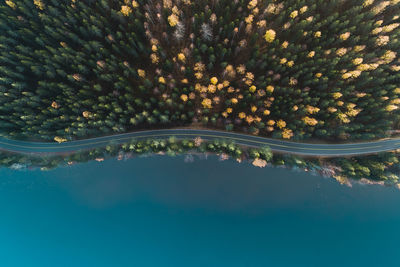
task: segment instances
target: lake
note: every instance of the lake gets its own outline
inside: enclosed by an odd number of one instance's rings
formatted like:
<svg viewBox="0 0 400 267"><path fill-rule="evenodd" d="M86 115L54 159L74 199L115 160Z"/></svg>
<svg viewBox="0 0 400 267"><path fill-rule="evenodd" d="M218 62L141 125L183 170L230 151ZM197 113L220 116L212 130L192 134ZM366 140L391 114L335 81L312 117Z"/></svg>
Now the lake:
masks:
<svg viewBox="0 0 400 267"><path fill-rule="evenodd" d="M197 158L193 161L184 157L152 156L119 161L115 159L74 165L48 171L0 169L0 241L0 266L84 266L254 266L400 266L399 252L400 224L400 191L394 188L365 185L355 185L351 188L339 184L332 179L280 168L257 168L247 163L239 163L230 160L220 161L214 156L204 159Z"/></svg>

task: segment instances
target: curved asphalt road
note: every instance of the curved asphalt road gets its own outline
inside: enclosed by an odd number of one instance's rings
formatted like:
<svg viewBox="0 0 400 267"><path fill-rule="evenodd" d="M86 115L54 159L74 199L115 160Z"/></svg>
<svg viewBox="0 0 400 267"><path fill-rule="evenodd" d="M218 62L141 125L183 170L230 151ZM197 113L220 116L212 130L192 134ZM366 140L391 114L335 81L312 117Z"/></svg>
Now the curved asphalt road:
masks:
<svg viewBox="0 0 400 267"><path fill-rule="evenodd" d="M344 144L324 144L298 143L268 138L222 131L208 130L180 129L167 129L163 130L155 130L143 131L100 137L62 143L52 143L32 142L12 140L0 138L0 150L11 151L21 153L65 153L80 150L99 147L110 144L118 144L126 142L132 139L138 139L136 140L151 138L164 139L173 136L177 138L189 138L200 137L206 140L211 140L221 138L231 140L238 144L254 147L270 146L273 151L312 156L342 156L368 154L399 149L400 149L400 139L388 139L371 142Z"/></svg>

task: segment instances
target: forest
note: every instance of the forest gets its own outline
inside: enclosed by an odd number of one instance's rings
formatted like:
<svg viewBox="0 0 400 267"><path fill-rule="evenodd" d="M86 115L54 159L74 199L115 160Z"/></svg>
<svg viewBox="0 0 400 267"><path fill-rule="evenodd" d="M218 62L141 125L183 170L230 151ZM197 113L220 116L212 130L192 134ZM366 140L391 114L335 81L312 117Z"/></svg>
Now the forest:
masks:
<svg viewBox="0 0 400 267"><path fill-rule="evenodd" d="M8 138L62 142L77 139L145 129L188 126L220 129L293 140L321 139L333 141L354 140L370 140L389 136L400 128L400 26L400 1L358 0L250 0L133 0L0 0L0 134Z"/></svg>

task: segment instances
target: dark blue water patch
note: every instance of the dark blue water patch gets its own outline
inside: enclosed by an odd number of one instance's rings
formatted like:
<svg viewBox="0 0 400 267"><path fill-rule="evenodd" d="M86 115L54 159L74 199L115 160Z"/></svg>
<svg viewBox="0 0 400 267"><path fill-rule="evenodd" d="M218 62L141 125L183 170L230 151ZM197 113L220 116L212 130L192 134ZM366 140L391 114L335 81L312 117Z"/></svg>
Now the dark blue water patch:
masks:
<svg viewBox="0 0 400 267"><path fill-rule="evenodd" d="M400 266L398 255L400 231L400 191L387 187L358 185L348 188L331 179L277 168L256 168L249 164L230 161L218 161L216 157L205 160L196 159L192 162L185 162L184 157L155 156L124 161L112 160L75 165L44 172L38 170L28 171L0 169L0 247L1 266Z"/></svg>

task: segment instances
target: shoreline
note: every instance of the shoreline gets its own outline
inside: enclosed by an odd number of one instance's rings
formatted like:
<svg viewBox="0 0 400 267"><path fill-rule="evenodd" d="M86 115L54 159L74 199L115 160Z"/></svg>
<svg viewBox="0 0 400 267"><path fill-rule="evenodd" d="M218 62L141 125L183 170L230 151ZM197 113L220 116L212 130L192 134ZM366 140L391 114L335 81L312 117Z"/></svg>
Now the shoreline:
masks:
<svg viewBox="0 0 400 267"><path fill-rule="evenodd" d="M371 165L371 174L368 169L369 177L362 174L351 174L348 169L348 165L359 164L357 158L344 158L302 157L294 155L282 153L273 153L269 147L251 147L221 139L217 140L208 140L197 137L193 139L182 139L172 138L155 140L157 139L132 140L128 142L81 150L62 152L57 154L47 153L36 153L20 154L11 152L0 154L0 162L3 166L15 169L38 168L45 170L55 168L62 166L91 161L96 161L100 162L110 158L117 158L120 160L128 156L131 157L138 156L167 155L171 156L182 155L192 155L196 154L207 155L211 154L219 156L221 161L232 158L239 162L248 162L257 167L275 166L308 172L313 172L322 176L336 179L339 183L351 186L353 181L362 183L398 186L399 178L395 169L391 171L392 164L386 163L385 176L375 176L376 171ZM383 163L379 157L371 156L366 156L368 162ZM388 157L397 157L396 153L387 153ZM364 168L369 168L364 165L358 165Z"/></svg>

